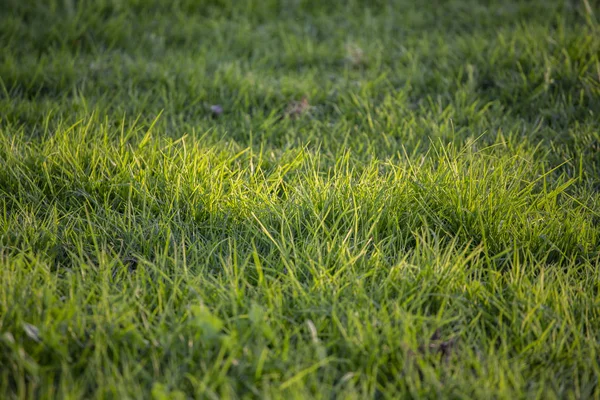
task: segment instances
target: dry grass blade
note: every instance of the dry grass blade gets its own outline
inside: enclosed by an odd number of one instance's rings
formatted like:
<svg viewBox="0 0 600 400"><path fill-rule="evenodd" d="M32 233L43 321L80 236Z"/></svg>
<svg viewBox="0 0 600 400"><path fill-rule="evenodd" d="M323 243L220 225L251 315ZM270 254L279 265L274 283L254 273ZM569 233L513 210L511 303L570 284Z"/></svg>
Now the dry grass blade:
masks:
<svg viewBox="0 0 600 400"><path fill-rule="evenodd" d="M301 101L294 101L288 104L284 114L285 118L295 119L300 117L308 113L311 107L309 103L308 99L305 95Z"/></svg>

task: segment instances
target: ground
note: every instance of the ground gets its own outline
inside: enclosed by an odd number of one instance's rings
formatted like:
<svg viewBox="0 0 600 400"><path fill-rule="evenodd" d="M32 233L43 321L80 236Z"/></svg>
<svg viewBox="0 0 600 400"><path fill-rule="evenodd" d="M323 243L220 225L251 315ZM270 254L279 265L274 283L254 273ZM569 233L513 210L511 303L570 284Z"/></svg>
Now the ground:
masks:
<svg viewBox="0 0 600 400"><path fill-rule="evenodd" d="M434 1L194 0L4 0L0 6L0 398L54 398L177 399L190 398L599 398L600 392L600 6L597 1L439 0Z"/></svg>

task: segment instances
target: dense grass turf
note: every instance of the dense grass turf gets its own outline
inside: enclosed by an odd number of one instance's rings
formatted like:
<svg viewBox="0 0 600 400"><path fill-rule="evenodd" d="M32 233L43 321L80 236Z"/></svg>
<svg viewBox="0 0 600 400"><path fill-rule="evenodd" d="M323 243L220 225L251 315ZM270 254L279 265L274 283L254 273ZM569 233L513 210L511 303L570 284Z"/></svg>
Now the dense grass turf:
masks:
<svg viewBox="0 0 600 400"><path fill-rule="evenodd" d="M0 398L421 398L598 398L600 366L600 8L596 1L327 1L3 0L0 10Z"/></svg>

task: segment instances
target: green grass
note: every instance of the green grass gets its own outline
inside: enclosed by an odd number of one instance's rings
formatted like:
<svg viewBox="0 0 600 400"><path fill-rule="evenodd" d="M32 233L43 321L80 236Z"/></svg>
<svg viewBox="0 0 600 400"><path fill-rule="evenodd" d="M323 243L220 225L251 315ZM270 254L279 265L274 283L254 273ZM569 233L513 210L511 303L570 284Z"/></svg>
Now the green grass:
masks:
<svg viewBox="0 0 600 400"><path fill-rule="evenodd" d="M5 0L0 6L0 398L152 398L157 400L192 398L600 398L600 6L597 1L438 0L425 5L415 1L170 0L39 1ZM306 97L310 108L290 116L289 105ZM224 108L219 116L210 111L214 104Z"/></svg>

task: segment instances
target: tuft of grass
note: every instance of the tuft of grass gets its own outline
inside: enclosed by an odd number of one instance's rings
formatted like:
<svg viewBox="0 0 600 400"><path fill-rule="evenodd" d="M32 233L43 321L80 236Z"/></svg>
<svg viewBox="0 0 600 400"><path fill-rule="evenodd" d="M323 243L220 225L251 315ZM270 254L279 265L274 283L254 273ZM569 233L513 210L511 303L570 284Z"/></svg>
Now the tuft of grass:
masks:
<svg viewBox="0 0 600 400"><path fill-rule="evenodd" d="M600 41L597 2L444 0L429 8L410 1L191 1L4 1L0 9L0 398L38 398L594 398L599 397L600 355Z"/></svg>

